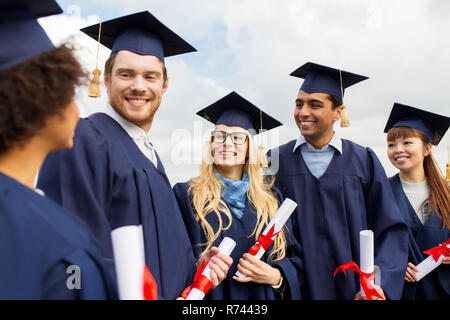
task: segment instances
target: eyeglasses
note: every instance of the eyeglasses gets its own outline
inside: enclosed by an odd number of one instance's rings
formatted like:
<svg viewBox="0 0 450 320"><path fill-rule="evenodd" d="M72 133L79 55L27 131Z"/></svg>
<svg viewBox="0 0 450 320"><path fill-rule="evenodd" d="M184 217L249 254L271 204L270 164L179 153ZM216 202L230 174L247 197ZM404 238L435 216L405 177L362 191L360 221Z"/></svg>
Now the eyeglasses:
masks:
<svg viewBox="0 0 450 320"><path fill-rule="evenodd" d="M249 136L245 133L241 132L234 132L228 133L224 131L218 130L216 130L211 133L212 142L219 143L224 143L226 140L228 136L230 136L233 143L237 145L241 145L245 143L248 137Z"/></svg>

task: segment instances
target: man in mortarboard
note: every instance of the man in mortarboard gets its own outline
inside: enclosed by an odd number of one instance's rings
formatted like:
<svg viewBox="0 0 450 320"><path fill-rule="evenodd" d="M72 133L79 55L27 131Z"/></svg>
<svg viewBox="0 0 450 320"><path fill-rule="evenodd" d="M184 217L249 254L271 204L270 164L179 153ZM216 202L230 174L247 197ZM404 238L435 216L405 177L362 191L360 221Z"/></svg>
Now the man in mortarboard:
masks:
<svg viewBox="0 0 450 320"><path fill-rule="evenodd" d="M104 79L109 98L109 107L106 113L96 113L80 121L76 131L73 150L57 153L48 157L39 175L38 186L58 202L75 212L88 223L99 241L104 259L113 275L115 275L115 263L112 243L111 232L125 226L142 226L145 263L157 284L158 299L175 299L191 283L195 272L195 261L183 221L169 181L159 157L150 142L149 133L155 113L168 86L168 80L164 61L165 57L195 51L195 49L154 17L151 13L145 11L114 19L81 30L97 40L101 27L100 42L111 49L111 55L105 65ZM226 274L228 259L224 261L217 259L218 265L213 265L212 279L215 286Z"/></svg>
<svg viewBox="0 0 450 320"><path fill-rule="evenodd" d="M359 234L360 230L371 229L374 233L375 264L381 268L381 288L388 299L399 299L402 291L404 274L407 262L408 232L397 207L383 167L373 151L348 140L339 138L333 128L334 124L341 116L343 109L343 99L344 89L368 78L363 76L308 62L290 74L305 79L297 95L294 119L300 131L300 137L271 151L271 163L278 159L278 172L276 172L276 184L280 189L284 197L290 197L299 204L292 216L294 233L302 246L305 271L305 285L301 297L308 299L352 299L360 296L359 275L353 274L332 276L336 268L350 261L360 262Z"/></svg>

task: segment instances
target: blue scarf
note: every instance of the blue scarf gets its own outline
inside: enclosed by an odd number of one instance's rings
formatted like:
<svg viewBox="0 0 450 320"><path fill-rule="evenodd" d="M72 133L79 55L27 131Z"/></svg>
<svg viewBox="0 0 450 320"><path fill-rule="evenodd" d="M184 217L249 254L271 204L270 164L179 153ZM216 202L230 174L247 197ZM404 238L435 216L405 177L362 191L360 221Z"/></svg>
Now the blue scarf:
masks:
<svg viewBox="0 0 450 320"><path fill-rule="evenodd" d="M249 177L247 172L244 172L242 180L232 180L222 177L215 168L215 173L221 180L225 184L221 191L221 196L225 202L228 206L230 210L237 218L241 219L244 213L245 206L246 194L249 188Z"/></svg>

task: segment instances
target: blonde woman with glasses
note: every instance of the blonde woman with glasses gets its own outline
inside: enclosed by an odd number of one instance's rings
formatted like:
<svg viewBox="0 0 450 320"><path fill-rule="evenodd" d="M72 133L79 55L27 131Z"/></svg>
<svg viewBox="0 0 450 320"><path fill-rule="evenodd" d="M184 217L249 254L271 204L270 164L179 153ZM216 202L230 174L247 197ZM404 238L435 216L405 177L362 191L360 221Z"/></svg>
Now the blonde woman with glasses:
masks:
<svg viewBox="0 0 450 320"><path fill-rule="evenodd" d="M231 255L233 262L224 281L207 295L205 299L218 300L260 300L283 299L300 299L300 293L302 262L300 256L300 248L291 233L289 220L260 261L247 253L275 214L282 200L280 193L273 186L273 181L263 176L261 164L265 159L264 153L256 146L253 136L256 128L269 130L282 124L266 114L236 93L233 92L197 113L199 115L216 125L200 168L200 175L184 183L179 183L174 186L174 191L186 225L194 254L199 260L213 246L217 247L225 236L229 237L236 241L236 246ZM246 276L240 279L234 275L238 270Z"/></svg>

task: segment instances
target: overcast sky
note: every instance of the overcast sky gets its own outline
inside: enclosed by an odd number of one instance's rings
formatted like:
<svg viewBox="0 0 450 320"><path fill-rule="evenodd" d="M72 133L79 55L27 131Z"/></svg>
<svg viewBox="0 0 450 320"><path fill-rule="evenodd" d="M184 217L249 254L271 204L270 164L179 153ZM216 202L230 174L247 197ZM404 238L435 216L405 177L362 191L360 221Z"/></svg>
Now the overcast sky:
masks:
<svg viewBox="0 0 450 320"><path fill-rule="evenodd" d="M132 13L147 10L196 48L199 52L166 58L166 64L169 75L169 86L151 129L152 141L161 157L172 184L186 180L198 174L198 167L206 137L213 126L195 115L197 111L234 90L282 122L284 126L263 138L266 146L273 147L298 137L299 131L293 120L294 104L302 80L288 75L296 68L309 61L368 76L370 79L348 88L344 100L351 126L342 129L337 122L334 129L342 137L375 150L389 177L397 172L387 159L384 127L394 101L449 116L450 70L450 21L450 1L442 0L257 0L188 0L111 0L105 1L83 0L57 0L65 14L39 19L56 45L70 38L79 45L79 58L88 70L94 69L97 46L96 42L78 31L82 27ZM77 100L82 116L101 111L107 103L106 89L102 86L102 99L87 98L87 88L79 88ZM450 138L448 132L438 147L434 147L433 153L444 175ZM110 51L102 46L99 53L99 66L101 71Z"/></svg>

